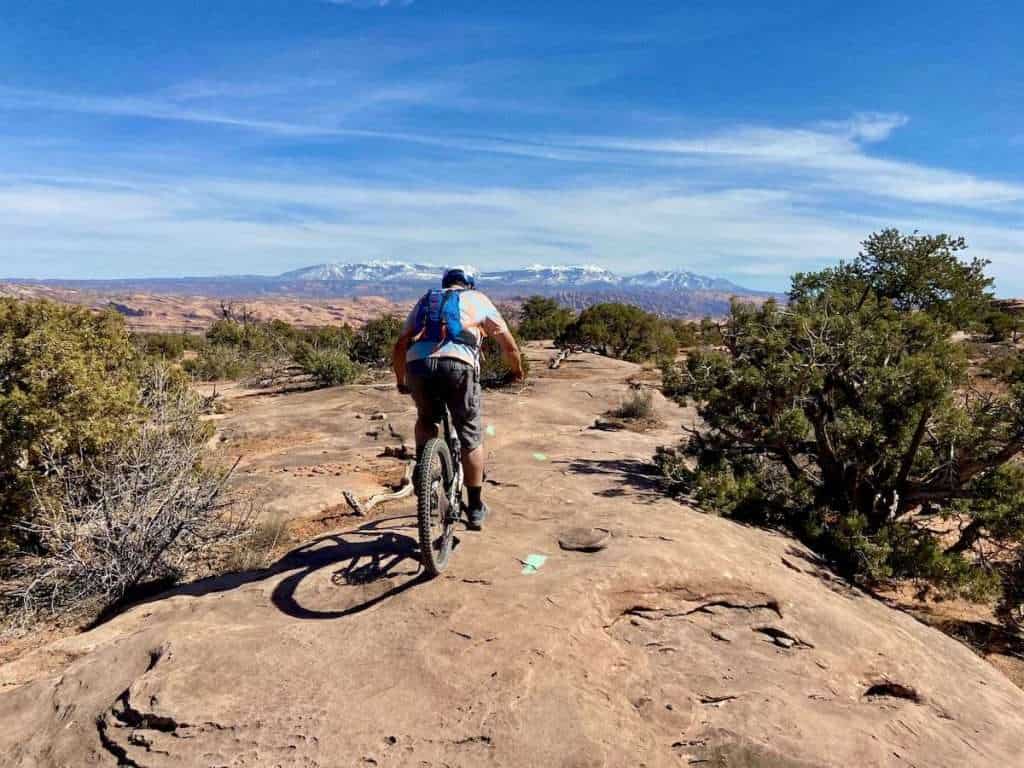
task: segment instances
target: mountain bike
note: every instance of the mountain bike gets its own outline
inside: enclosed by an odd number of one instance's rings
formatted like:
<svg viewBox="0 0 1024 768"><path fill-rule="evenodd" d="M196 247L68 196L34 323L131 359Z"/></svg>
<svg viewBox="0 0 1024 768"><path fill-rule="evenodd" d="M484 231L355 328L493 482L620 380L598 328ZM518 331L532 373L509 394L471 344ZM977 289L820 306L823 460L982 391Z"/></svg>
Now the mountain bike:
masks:
<svg viewBox="0 0 1024 768"><path fill-rule="evenodd" d="M441 573L446 567L454 545L454 529L461 516L464 478L461 457L461 448L458 436L452 426L451 419L447 406L443 406L443 436L432 438L424 446L416 466L415 488L418 499L417 507L421 562L427 574L432 577Z"/></svg>

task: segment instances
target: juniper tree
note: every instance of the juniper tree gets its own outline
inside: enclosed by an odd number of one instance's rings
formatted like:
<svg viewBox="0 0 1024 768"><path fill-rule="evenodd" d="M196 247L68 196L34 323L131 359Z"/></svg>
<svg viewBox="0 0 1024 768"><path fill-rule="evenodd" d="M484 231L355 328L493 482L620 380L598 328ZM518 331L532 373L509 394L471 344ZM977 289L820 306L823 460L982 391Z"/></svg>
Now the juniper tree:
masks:
<svg viewBox="0 0 1024 768"><path fill-rule="evenodd" d="M1024 537L1024 472L1014 460L1024 448L1024 366L1012 366L998 389L976 387L970 375L965 345L955 341L954 332L974 325L991 305L991 283L982 260L961 261L962 239L885 231L870 236L856 261L794 277L787 304L769 302L759 307L734 302L723 332L723 349L696 351L681 370L668 370L676 397L696 402L704 426L693 430L685 449L696 461L695 468L663 452L661 461L685 490L692 490L705 505L733 514L789 527L838 558L850 571L876 576L916 575L947 584L991 586L997 578L990 545L1018 544Z"/></svg>
<svg viewBox="0 0 1024 768"><path fill-rule="evenodd" d="M553 339L557 338L573 320L573 311L559 305L556 300L540 296L531 296L524 303L520 312L519 332L526 340Z"/></svg>
<svg viewBox="0 0 1024 768"><path fill-rule="evenodd" d="M596 304L582 311L576 319L566 327L556 342L561 347L584 347L593 349L603 355L640 363L652 358L662 359L675 357L678 347L675 331L670 323L635 306L619 303L609 302Z"/></svg>

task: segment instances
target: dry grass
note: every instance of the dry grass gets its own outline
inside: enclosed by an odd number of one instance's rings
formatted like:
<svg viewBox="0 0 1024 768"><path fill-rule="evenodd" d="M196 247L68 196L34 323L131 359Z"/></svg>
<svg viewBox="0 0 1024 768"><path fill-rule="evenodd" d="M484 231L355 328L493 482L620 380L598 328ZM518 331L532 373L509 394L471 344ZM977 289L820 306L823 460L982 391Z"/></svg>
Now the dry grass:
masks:
<svg viewBox="0 0 1024 768"><path fill-rule="evenodd" d="M623 400L619 407L610 411L608 415L614 418L625 420L635 421L652 419L654 417L653 396L651 390L639 389L634 389L627 398Z"/></svg>
<svg viewBox="0 0 1024 768"><path fill-rule="evenodd" d="M294 542L289 532L287 522L279 517L271 519L262 516L254 526L250 535L237 541L227 550L218 570L224 573L229 573L261 569L270 566L284 550L288 549Z"/></svg>

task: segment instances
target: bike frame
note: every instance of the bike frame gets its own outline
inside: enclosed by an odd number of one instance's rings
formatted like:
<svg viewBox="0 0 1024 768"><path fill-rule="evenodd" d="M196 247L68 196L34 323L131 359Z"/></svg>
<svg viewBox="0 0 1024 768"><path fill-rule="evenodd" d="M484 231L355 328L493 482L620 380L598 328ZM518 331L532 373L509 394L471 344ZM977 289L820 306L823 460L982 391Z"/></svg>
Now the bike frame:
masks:
<svg viewBox="0 0 1024 768"><path fill-rule="evenodd" d="M450 489L449 502L449 513L457 522L461 514L461 504L464 481L464 470L462 465L460 440L451 423L451 417L446 405L443 410L443 419L444 439L448 446L453 464L453 482Z"/></svg>

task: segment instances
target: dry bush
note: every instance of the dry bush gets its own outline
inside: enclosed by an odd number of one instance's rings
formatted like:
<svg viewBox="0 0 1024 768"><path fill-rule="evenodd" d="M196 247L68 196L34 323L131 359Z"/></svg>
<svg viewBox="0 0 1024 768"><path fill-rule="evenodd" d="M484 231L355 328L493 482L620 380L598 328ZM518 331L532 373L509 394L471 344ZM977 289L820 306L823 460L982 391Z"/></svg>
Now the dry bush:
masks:
<svg viewBox="0 0 1024 768"><path fill-rule="evenodd" d="M641 389L636 389L621 403L619 407L610 412L611 416L625 420L645 420L653 418L654 412L652 391Z"/></svg>
<svg viewBox="0 0 1024 768"><path fill-rule="evenodd" d="M287 521L282 518L268 519L261 516L255 523L249 536L238 539L229 548L220 564L219 570L224 573L230 573L260 569L270 566L278 556L281 549L290 547L294 542L288 530Z"/></svg>
<svg viewBox="0 0 1024 768"><path fill-rule="evenodd" d="M211 573L234 544L252 535L253 506L227 487L232 470L203 465L203 453L211 432L199 418L203 403L165 368L157 366L147 373L141 404L150 415L135 434L102 456L55 464L47 485L36 488L36 514L21 527L35 545L31 551L16 559L4 598L11 616L23 622L42 616L76 618L119 602L140 583L173 581L184 575Z"/></svg>

